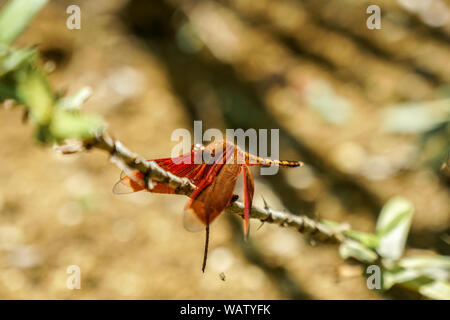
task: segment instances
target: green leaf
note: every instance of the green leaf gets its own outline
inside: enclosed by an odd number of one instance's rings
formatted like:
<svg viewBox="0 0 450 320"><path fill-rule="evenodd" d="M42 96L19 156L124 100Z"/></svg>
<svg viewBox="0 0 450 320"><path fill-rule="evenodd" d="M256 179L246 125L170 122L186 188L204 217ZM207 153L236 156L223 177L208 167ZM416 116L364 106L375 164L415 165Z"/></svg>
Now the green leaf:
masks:
<svg viewBox="0 0 450 320"><path fill-rule="evenodd" d="M28 25L31 20L49 0L10 0L2 9L0 12L0 43L9 44L15 40L23 31Z"/></svg>
<svg viewBox="0 0 450 320"><path fill-rule="evenodd" d="M408 270L401 269L394 271L383 271L383 289L387 290L396 284L400 284L404 287L417 292L426 297L434 299L450 300L450 283L445 280L433 280L426 276L422 275L421 271L412 269Z"/></svg>
<svg viewBox="0 0 450 320"><path fill-rule="evenodd" d="M444 300L450 300L450 283L447 281L434 281L430 283L420 286L419 291L421 294L425 296L433 299Z"/></svg>
<svg viewBox="0 0 450 320"><path fill-rule="evenodd" d="M82 109L81 108L83 103L89 98L92 93L92 89L89 87L84 87L71 97L64 97L60 99L59 100L57 104L59 108L73 111Z"/></svg>
<svg viewBox="0 0 450 320"><path fill-rule="evenodd" d="M322 219L320 222L335 232L342 232L350 229L350 225L347 223L340 223L330 220L326 219Z"/></svg>
<svg viewBox="0 0 450 320"><path fill-rule="evenodd" d="M84 139L89 138L97 134L104 129L104 123L100 118L92 115L83 114L75 112L71 112L60 109L55 109L50 127L50 132L52 136L58 140L73 138L78 139Z"/></svg>
<svg viewBox="0 0 450 320"><path fill-rule="evenodd" d="M14 72L16 83L16 90L19 101L27 106L30 112L30 116L31 120L40 125L48 125L51 120L52 113L52 109L54 106L55 98L42 72L35 67L31 66L24 67Z"/></svg>
<svg viewBox="0 0 450 320"><path fill-rule="evenodd" d="M0 52L0 77L1 77L19 67L23 63L30 61L30 59L35 53L35 48L24 48L26 49L10 50Z"/></svg>
<svg viewBox="0 0 450 320"><path fill-rule="evenodd" d="M378 245L379 241L379 237L377 235L360 231L354 230L347 230L343 231L343 234L350 238L351 238L359 242L368 248L375 249Z"/></svg>
<svg viewBox="0 0 450 320"><path fill-rule="evenodd" d="M331 220L324 219L319 221L335 232L339 232L342 233L346 236L361 243L368 248L375 249L378 244L379 238L376 234L365 232L350 229L350 225L347 223L338 223Z"/></svg>
<svg viewBox="0 0 450 320"><path fill-rule="evenodd" d="M398 261L397 265L402 268L410 270L416 270L420 272L420 274L434 280L446 280L450 279L450 257L435 255L437 256L419 256L407 257L402 259Z"/></svg>
<svg viewBox="0 0 450 320"><path fill-rule="evenodd" d="M393 271L387 269L383 273L383 290L387 290L396 284L410 282L408 286L415 291L419 290L418 289L424 282L426 283L429 281L425 278L423 278L418 281L421 276L420 270L408 270L401 269Z"/></svg>
<svg viewBox="0 0 450 320"><path fill-rule="evenodd" d="M322 225L323 224L332 230L332 231L342 233L346 236L361 243L365 246L373 249L377 247L379 239L377 235L360 231L350 229L350 225L346 223L339 223L326 219L321 220Z"/></svg>
<svg viewBox="0 0 450 320"><path fill-rule="evenodd" d="M342 258L345 259L350 258L354 258L362 262L367 263L372 263L376 261L378 257L375 252L367 248L359 242L351 240L346 240L339 246L339 252Z"/></svg>
<svg viewBox="0 0 450 320"><path fill-rule="evenodd" d="M418 292L427 297L434 299L449 299L448 280L450 277L450 257L442 256L414 256L401 259L394 264L391 259L387 261L391 266L385 265L385 268L391 268L383 272L383 288L387 290L397 283L409 289Z"/></svg>
<svg viewBox="0 0 450 320"><path fill-rule="evenodd" d="M414 209L412 203L407 199L399 197L395 197L387 202L383 208L378 219L376 227L376 233L379 238L379 242L377 248L377 252L382 256L389 259L397 260L402 256L412 219Z"/></svg>
<svg viewBox="0 0 450 320"><path fill-rule="evenodd" d="M421 256L416 256L406 257L402 259L398 262L398 265L404 268L412 268L416 269L429 268L441 268L450 271L450 257L446 256L434 255L423 255Z"/></svg>

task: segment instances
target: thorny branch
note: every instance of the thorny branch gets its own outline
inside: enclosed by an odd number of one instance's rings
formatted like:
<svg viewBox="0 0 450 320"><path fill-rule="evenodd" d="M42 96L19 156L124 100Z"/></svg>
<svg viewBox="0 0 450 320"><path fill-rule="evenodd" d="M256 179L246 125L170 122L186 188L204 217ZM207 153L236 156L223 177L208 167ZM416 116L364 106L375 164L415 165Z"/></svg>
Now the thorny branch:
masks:
<svg viewBox="0 0 450 320"><path fill-rule="evenodd" d="M108 152L111 156L111 160L120 168L124 170L131 169L137 170L143 174L146 179L148 189L152 189L151 180L167 185L174 189L176 194L185 195L189 196L196 188L188 179L176 176L160 167L153 161L149 161L130 151L119 141L104 133L93 138L85 140L78 144L70 144L57 147L58 150L65 154L73 153L94 148L100 149ZM283 227L290 227L295 229L299 232L322 242L340 243L346 239L344 235L331 229L322 223L313 220L305 216L296 215L291 213L274 210L268 207L262 208L253 205L251 212L251 218L258 219L263 222L273 223ZM238 201L234 201L225 211L243 217L244 213L244 204Z"/></svg>

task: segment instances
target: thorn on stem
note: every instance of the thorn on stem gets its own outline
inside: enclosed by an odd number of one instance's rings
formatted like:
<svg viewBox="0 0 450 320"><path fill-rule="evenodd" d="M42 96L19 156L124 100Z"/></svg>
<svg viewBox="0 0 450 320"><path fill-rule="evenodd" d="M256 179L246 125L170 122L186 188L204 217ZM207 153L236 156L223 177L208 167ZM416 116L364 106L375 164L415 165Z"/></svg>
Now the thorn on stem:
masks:
<svg viewBox="0 0 450 320"><path fill-rule="evenodd" d="M270 210L268 205L264 197L262 195L261 197L264 203L264 208L268 213L269 211Z"/></svg>
<svg viewBox="0 0 450 320"><path fill-rule="evenodd" d="M262 220L260 225L259 226L256 231L257 231L262 228L262 227L265 223L266 222Z"/></svg>

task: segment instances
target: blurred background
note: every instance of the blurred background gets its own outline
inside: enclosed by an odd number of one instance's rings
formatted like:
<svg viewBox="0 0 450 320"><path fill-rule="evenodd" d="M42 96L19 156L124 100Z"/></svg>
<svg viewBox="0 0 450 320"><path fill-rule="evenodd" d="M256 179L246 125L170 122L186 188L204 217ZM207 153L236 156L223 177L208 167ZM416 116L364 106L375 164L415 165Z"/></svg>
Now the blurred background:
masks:
<svg viewBox="0 0 450 320"><path fill-rule="evenodd" d="M89 85L94 93L82 109L102 115L109 125L108 131L134 151L149 159L169 156L176 142L169 141L173 129L193 127L193 120L203 120L203 128L280 128L280 159L300 159L307 164L303 169L281 170L277 176L255 176L255 205L262 205L262 195L271 207L315 218L347 223L357 230L372 232L382 205L396 194L409 198L416 208L406 255L419 252L449 255L450 175L449 163L450 67L450 1L434 0L361 1L357 0L236 0L202 1L173 0L161 1L128 0L50 1L15 44L19 46L37 45L53 87L70 95ZM21 109L0 109L0 299L368 299L409 298L408 293L392 291L383 295L367 289L362 267L340 259L337 247L316 243L292 230L266 224L253 222L250 242L243 244L241 219L224 214L212 225L209 261L205 275L201 273L204 233L189 233L182 228L182 213L187 197L141 193L117 196L110 191L121 173L100 151L64 156L33 141L31 126L21 123ZM68 30L66 8L74 3L81 7L81 30ZM380 5L382 30L369 30L366 26L368 5ZM81 269L81 290L67 290L67 266L78 265Z"/></svg>

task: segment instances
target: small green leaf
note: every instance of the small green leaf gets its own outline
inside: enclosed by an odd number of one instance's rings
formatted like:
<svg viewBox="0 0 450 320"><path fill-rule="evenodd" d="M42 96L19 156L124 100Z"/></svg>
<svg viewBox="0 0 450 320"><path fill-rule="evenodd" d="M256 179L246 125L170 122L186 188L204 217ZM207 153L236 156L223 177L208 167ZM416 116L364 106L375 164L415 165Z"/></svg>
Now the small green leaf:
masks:
<svg viewBox="0 0 450 320"><path fill-rule="evenodd" d="M450 257L446 256L436 255L423 255L417 256L406 257L402 259L398 262L398 265L404 268L412 268L416 269L429 268L440 268L448 270L450 273Z"/></svg>
<svg viewBox="0 0 450 320"><path fill-rule="evenodd" d="M90 115L67 111L59 109L55 109L53 115L53 119L50 126L51 135L58 140L74 138L75 139L84 139L89 138L99 133L104 127L103 121L98 117Z"/></svg>
<svg viewBox="0 0 450 320"><path fill-rule="evenodd" d="M410 201L404 198L396 197L387 202L383 208L378 219L376 227L376 233L379 238L379 242L377 248L377 252L383 257L395 260L399 259L402 256L412 219L414 208Z"/></svg>
<svg viewBox="0 0 450 320"><path fill-rule="evenodd" d="M50 132L52 136L58 140L73 138L78 139L84 139L89 138L97 134L104 129L104 124L101 118L91 115L84 114L58 109L54 109L53 118L50 127Z"/></svg>
<svg viewBox="0 0 450 320"><path fill-rule="evenodd" d="M362 262L367 263L372 263L376 261L378 257L375 252L367 248L359 242L351 240L346 240L339 246L339 252L342 258L345 259L350 258L354 258Z"/></svg>
<svg viewBox="0 0 450 320"><path fill-rule="evenodd" d="M0 12L0 43L9 44L15 40L23 31L28 25L31 20L49 0L10 0L2 9Z"/></svg>
<svg viewBox="0 0 450 320"><path fill-rule="evenodd" d="M368 248L375 249L378 245L379 241L379 237L377 235L369 233L359 231L355 230L346 230L342 232L344 233L344 235L357 241L364 245L364 246Z"/></svg>
<svg viewBox="0 0 450 320"><path fill-rule="evenodd" d="M23 49L13 50L8 50L0 53L0 78L7 73L12 71L17 68L23 63L29 61L31 57L35 54L35 49L31 48L27 48Z"/></svg>
<svg viewBox="0 0 450 320"><path fill-rule="evenodd" d="M385 270L383 273L383 289L386 290L390 289L393 285L401 283L403 283L415 280L421 276L420 272L417 270L408 270L400 269L395 271Z"/></svg>
<svg viewBox="0 0 450 320"><path fill-rule="evenodd" d="M326 226L331 229L335 232L342 232L350 229L350 225L347 223L340 223L330 220L326 219L322 219L320 222Z"/></svg>
<svg viewBox="0 0 450 320"><path fill-rule="evenodd" d="M450 283L447 281L434 281L430 283L420 286L419 291L421 294L425 296L433 299L444 300L450 300Z"/></svg>
<svg viewBox="0 0 450 320"><path fill-rule="evenodd" d="M410 290L417 292L426 297L431 299L450 300L450 283L446 280L433 280L427 277L422 275L416 270L402 270L396 273L383 272L383 288L387 290L395 284L399 284L403 287L407 288Z"/></svg>
<svg viewBox="0 0 450 320"><path fill-rule="evenodd" d="M16 83L16 90L19 101L27 106L30 112L30 119L36 123L43 126L48 125L51 120L52 113L52 109L54 106L55 98L42 72L34 66L26 66L14 72L14 76Z"/></svg>
<svg viewBox="0 0 450 320"><path fill-rule="evenodd" d="M350 225L347 223L339 223L326 219L324 219L320 222L335 232L343 233L344 235L361 243L365 246L373 249L377 247L379 239L377 235L360 231L350 229Z"/></svg>
<svg viewBox="0 0 450 320"><path fill-rule="evenodd" d="M71 97L64 97L60 99L59 100L57 104L58 108L74 111L76 110L80 110L84 102L89 98L92 93L92 89L89 87L84 87Z"/></svg>
<svg viewBox="0 0 450 320"><path fill-rule="evenodd" d="M400 284L405 287L410 289L430 298L437 299L449 299L450 295L448 289L450 273L450 258L443 256L416 256L404 258L394 263L390 260L391 266L384 266L391 269L383 271L383 288L387 290L396 284Z"/></svg>
<svg viewBox="0 0 450 320"><path fill-rule="evenodd" d="M422 275L426 276L431 279L436 280L446 280L450 279L450 257L442 256L414 256L404 258L398 261L398 266L399 266L405 269L414 270L418 270Z"/></svg>

